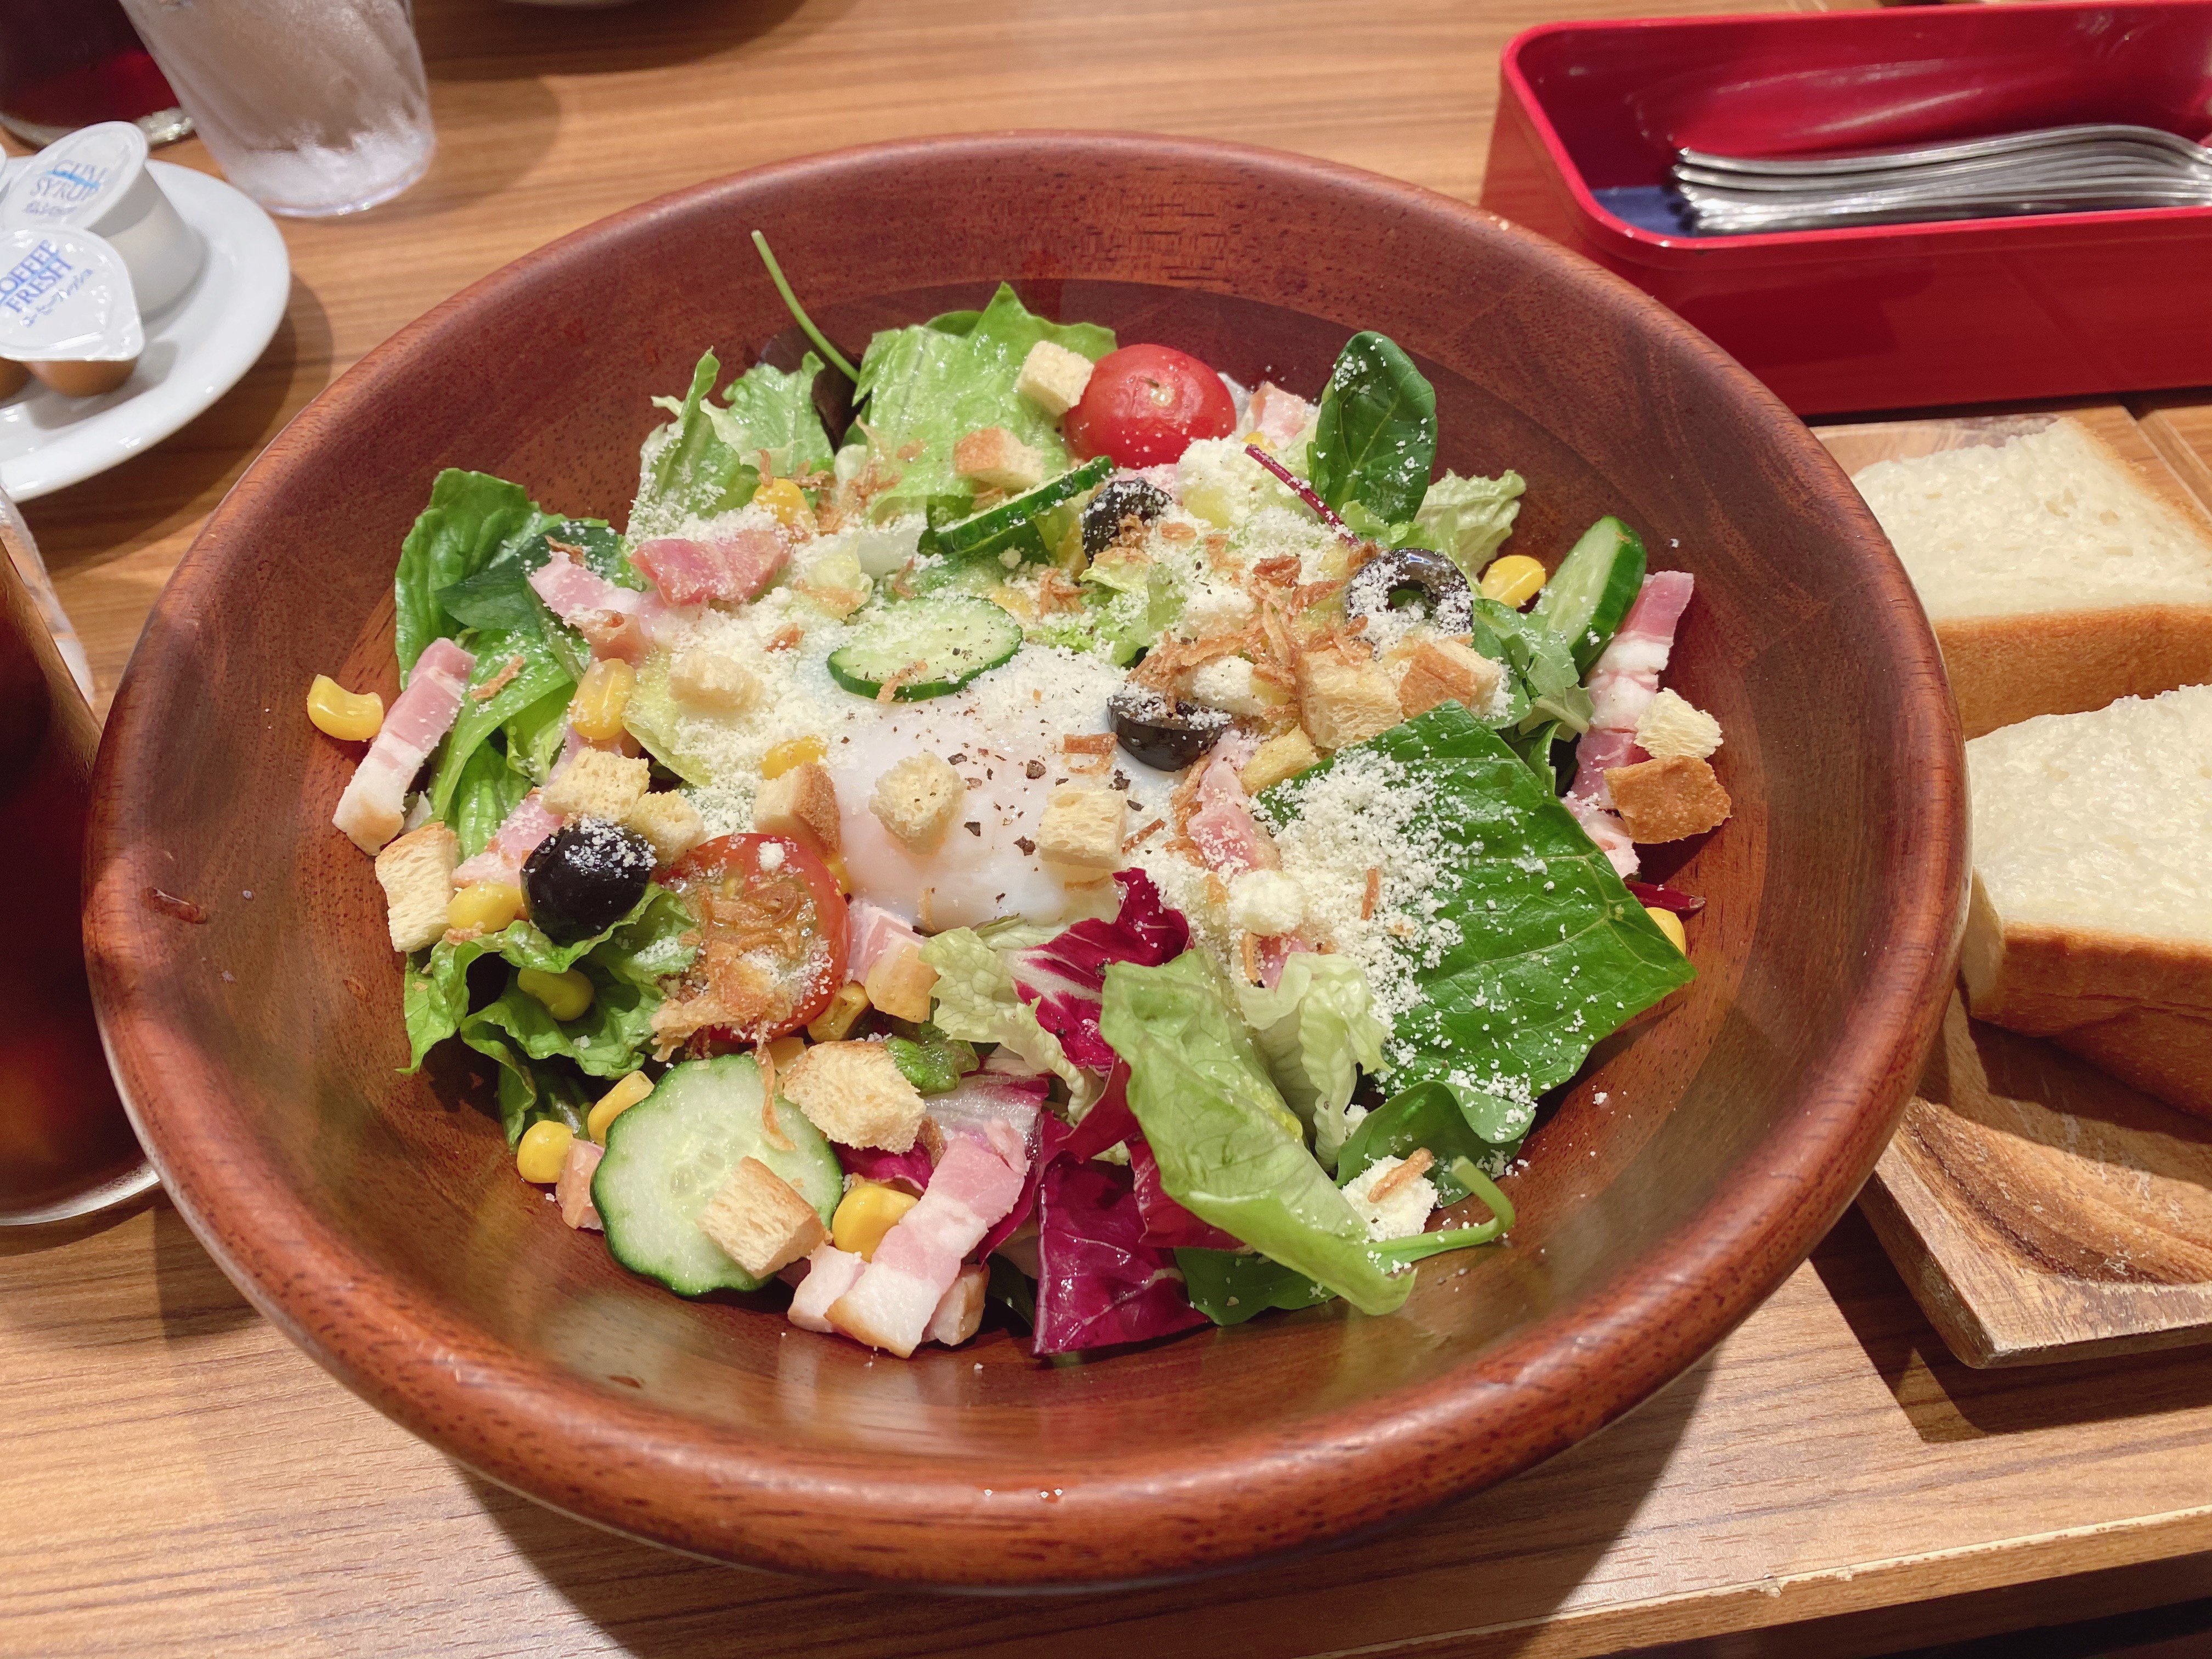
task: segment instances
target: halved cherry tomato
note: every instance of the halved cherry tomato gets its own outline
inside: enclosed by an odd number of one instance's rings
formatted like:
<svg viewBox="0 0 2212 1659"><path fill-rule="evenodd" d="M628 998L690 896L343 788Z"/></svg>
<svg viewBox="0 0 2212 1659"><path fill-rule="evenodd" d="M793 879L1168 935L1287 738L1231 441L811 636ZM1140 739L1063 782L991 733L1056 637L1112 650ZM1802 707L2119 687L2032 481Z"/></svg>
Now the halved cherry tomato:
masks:
<svg viewBox="0 0 2212 1659"><path fill-rule="evenodd" d="M704 1035L753 1045L802 1028L820 1012L846 979L848 938L848 908L833 877L817 855L795 838L739 833L704 842L659 877L659 884L680 896L700 922L701 948L683 983L684 998L713 997L729 1011L728 1021L705 1028Z"/></svg>
<svg viewBox="0 0 2212 1659"><path fill-rule="evenodd" d="M1062 431L1078 460L1103 454L1132 470L1177 460L1192 441L1229 436L1235 426L1235 405L1219 375L1197 358L1164 345L1138 344L1121 348L1097 362L1081 399L1065 415Z"/></svg>

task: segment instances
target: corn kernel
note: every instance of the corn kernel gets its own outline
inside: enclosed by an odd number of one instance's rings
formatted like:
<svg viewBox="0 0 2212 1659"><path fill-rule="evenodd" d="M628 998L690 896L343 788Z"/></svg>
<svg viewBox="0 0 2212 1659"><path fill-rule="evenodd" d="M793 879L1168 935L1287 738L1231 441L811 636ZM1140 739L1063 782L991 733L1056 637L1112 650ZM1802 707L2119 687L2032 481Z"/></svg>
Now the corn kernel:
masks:
<svg viewBox="0 0 2212 1659"><path fill-rule="evenodd" d="M524 968L518 972L517 983L520 989L540 1002L556 1020L565 1023L580 1018L591 1007L595 994L592 981L579 969L573 969L556 973Z"/></svg>
<svg viewBox="0 0 2212 1659"><path fill-rule="evenodd" d="M384 711L382 698L376 693L351 694L327 676L318 674L312 682L307 704L309 719L317 729L333 738L347 741L366 742L374 739L380 730Z"/></svg>
<svg viewBox="0 0 2212 1659"><path fill-rule="evenodd" d="M579 684L568 709L568 723L586 740L596 743L610 742L622 735L629 701L635 683L635 671L626 662L611 658L592 661Z"/></svg>
<svg viewBox="0 0 2212 1659"><path fill-rule="evenodd" d="M819 1043L842 1041L870 1005L864 988L857 982L848 982L839 988L820 1014L805 1027L809 1036Z"/></svg>
<svg viewBox="0 0 2212 1659"><path fill-rule="evenodd" d="M1239 441L1246 446L1257 447L1271 453L1276 448L1276 445L1267 434L1261 431L1255 429L1244 434Z"/></svg>
<svg viewBox="0 0 2212 1659"><path fill-rule="evenodd" d="M520 1138L516 1154L517 1170L525 1181L541 1185L551 1185L558 1182L574 1135L567 1124L547 1119L530 1126Z"/></svg>
<svg viewBox="0 0 2212 1659"><path fill-rule="evenodd" d="M819 736L809 735L775 744L764 754L762 763L762 775L764 781L775 779L805 763L823 762L826 756L826 741Z"/></svg>
<svg viewBox="0 0 2212 1659"><path fill-rule="evenodd" d="M813 514L802 490L795 482L787 478L777 478L761 484L753 497L754 502L763 507L786 528L805 527L810 531L813 528Z"/></svg>
<svg viewBox="0 0 2212 1659"><path fill-rule="evenodd" d="M621 1078L591 1109L586 1119L586 1133L592 1140L604 1144L609 1126L621 1113L646 1098L652 1091L653 1085L641 1070Z"/></svg>
<svg viewBox="0 0 2212 1659"><path fill-rule="evenodd" d="M1646 906L1645 913L1680 952L1686 954L1686 939L1685 928L1678 915L1663 908Z"/></svg>
<svg viewBox="0 0 2212 1659"><path fill-rule="evenodd" d="M770 1061L780 1077L798 1062L806 1046L805 1040L794 1033L774 1039L768 1045Z"/></svg>
<svg viewBox="0 0 2212 1659"><path fill-rule="evenodd" d="M471 934L488 934L501 932L521 915L525 899L520 889L513 884L489 880L472 883L457 890L447 908L447 927L455 932Z"/></svg>
<svg viewBox="0 0 2212 1659"><path fill-rule="evenodd" d="M1508 555L1495 561L1482 574L1479 587L1483 596L1517 610L1541 592L1547 576L1540 562L1523 555Z"/></svg>
<svg viewBox="0 0 2212 1659"><path fill-rule="evenodd" d="M830 852L821 854L821 861L835 883L840 893L849 896L853 890L853 884L846 864L840 853Z"/></svg>
<svg viewBox="0 0 2212 1659"><path fill-rule="evenodd" d="M838 1249L860 1255L864 1261L871 1261L885 1234L919 1202L914 1195L885 1184L864 1181L855 1184L843 1195L834 1214L831 1225L832 1242Z"/></svg>

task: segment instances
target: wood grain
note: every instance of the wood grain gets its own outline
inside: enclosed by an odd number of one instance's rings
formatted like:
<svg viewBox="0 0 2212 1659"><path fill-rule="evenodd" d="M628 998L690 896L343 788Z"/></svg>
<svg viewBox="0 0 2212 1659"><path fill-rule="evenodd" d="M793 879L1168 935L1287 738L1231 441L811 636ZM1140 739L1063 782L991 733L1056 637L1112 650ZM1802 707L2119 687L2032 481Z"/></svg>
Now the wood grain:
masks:
<svg viewBox="0 0 2212 1659"><path fill-rule="evenodd" d="M1849 1221L1711 1358L1632 1417L1529 1477L1369 1547L1192 1591L1013 1604L939 1603L806 1586L668 1555L580 1525L467 1475L352 1397L249 1309L165 1206L98 1229L0 1238L0 1392L15 1431L0 1527L0 1655L508 1655L968 1652L971 1631L1006 1650L1073 1627L1070 1651L1313 1653L1575 1656L1710 1638L1731 1655L1869 1653L2200 1594L2212 1556L2212 1389L2188 1356L2027 1371L1970 1372L1948 1357L1862 1225ZM368 348L457 288L554 235L664 190L767 159L902 133L1062 121L1196 132L1287 145L1474 198L1504 40L1559 12L1540 0L1413 0L1385 8L947 0L659 0L615 14L565 14L477 0L417 0L444 146L428 181L401 203L349 223L285 226L296 275L293 306L271 353L217 408L154 452L28 509L111 691L155 593L208 513L262 443ZM1772 9L1763 0L1577 0L1575 15ZM1182 1628L1177 1607L1224 1609ZM209 166L194 143L163 156Z"/></svg>
<svg viewBox="0 0 2212 1659"><path fill-rule="evenodd" d="M2201 1592L2212 1522L2212 1377L2188 1354L2024 1371L1971 1371L1946 1355L1861 1223L1848 1220L1712 1357L1616 1427L1507 1486L1359 1547L1180 1589L1025 1600L936 1599L808 1584L665 1553L573 1522L466 1474L354 1399L246 1306L165 1204L93 1229L0 1239L0 1402L14 1430L0 1533L0 1655L106 1659L150 1654L478 1659L499 1656L891 1659L931 1656L1286 1659L1350 1651L1428 1659L1564 1659L1708 1638L1717 1656L1865 1654Z"/></svg>
<svg viewBox="0 0 2212 1659"><path fill-rule="evenodd" d="M1960 1358L1979 1367L2042 1364L2152 1351L2212 1340L2212 1126L2139 1094L2053 1046L1970 1020L1954 995L1940 1048L1861 1202L1924 1310Z"/></svg>

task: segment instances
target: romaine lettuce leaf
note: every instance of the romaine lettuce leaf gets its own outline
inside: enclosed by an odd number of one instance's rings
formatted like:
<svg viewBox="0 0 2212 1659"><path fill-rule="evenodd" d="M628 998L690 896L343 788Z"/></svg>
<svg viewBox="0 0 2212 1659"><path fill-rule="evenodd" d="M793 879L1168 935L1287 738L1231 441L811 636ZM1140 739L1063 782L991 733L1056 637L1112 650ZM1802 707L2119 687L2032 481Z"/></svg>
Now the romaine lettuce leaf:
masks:
<svg viewBox="0 0 2212 1659"><path fill-rule="evenodd" d="M1572 1077L1593 1046L1623 1023L1694 977L1686 959L1656 927L1571 815L1499 737L1450 702L1338 755L1258 798L1259 816L1278 831L1299 813L1305 795L1352 757L1379 755L1391 763L1387 787L1372 787L1375 838L1412 836L1433 842L1443 882L1433 896L1438 917L1457 923L1458 942L1438 954L1433 941L1395 946L1423 1000L1395 1019L1388 1079L1399 1091L1433 1079L1523 1103Z"/></svg>
<svg viewBox="0 0 2212 1659"><path fill-rule="evenodd" d="M1001 955L969 928L939 933L925 942L921 959L938 972L931 1021L948 1036L975 1042L994 1042L1007 1047L1038 1069L1053 1072L1079 1091L1088 1081L1083 1069L1068 1058L1059 1039L1040 1025L1036 1011L1020 1000L1012 972Z"/></svg>
<svg viewBox="0 0 2212 1659"><path fill-rule="evenodd" d="M1411 1288L1411 1276L1396 1276L1371 1249L1364 1223L1306 1149L1301 1127L1271 1083L1256 1046L1232 1006L1229 989L1205 951L1191 951L1160 967L1115 963L1106 969L1100 1031L1130 1067L1127 1101L1153 1152L1166 1192L1196 1216L1333 1290L1367 1313L1386 1313L1401 1304Z"/></svg>
<svg viewBox="0 0 2212 1659"><path fill-rule="evenodd" d="M472 858L481 852L530 787L530 781L513 769L497 746L480 744L460 769L450 793L443 819L459 839L462 860Z"/></svg>
<svg viewBox="0 0 2212 1659"><path fill-rule="evenodd" d="M1431 483L1413 523L1413 540L1449 556L1471 582L1476 580L1511 532L1526 483L1517 473L1507 471L1496 478L1463 477L1449 471Z"/></svg>
<svg viewBox="0 0 2212 1659"><path fill-rule="evenodd" d="M621 981L586 957L578 966L595 984L594 1001L581 1017L564 1024L556 1020L544 1005L512 981L498 998L463 1018L457 1033L463 1041L506 1064L506 1042L495 1049L477 1042L478 1034L487 1026L494 1027L532 1060L567 1059L591 1075L611 1079L635 1069L652 1039L652 1019L662 1000L658 994Z"/></svg>
<svg viewBox="0 0 2212 1659"><path fill-rule="evenodd" d="M471 678L471 694L463 698L459 714L445 744L428 792L433 816L450 822L456 790L492 734L541 702L559 695L563 710L575 682L537 629L531 628L471 633L465 641L476 655ZM510 677L487 697L473 695L504 675Z"/></svg>
<svg viewBox="0 0 2212 1659"><path fill-rule="evenodd" d="M1237 988L1239 1011L1252 1030L1273 1079L1288 1103L1313 1129L1315 1155L1325 1169L1333 1169L1352 1126L1350 1103L1359 1071L1380 1068L1387 1029L1373 1012L1370 987L1359 963L1349 956L1301 951L1290 955L1276 986L1270 988L1240 982Z"/></svg>
<svg viewBox="0 0 2212 1659"><path fill-rule="evenodd" d="M626 529L633 541L672 533L687 523L742 507L750 501L759 483L759 470L722 434L714 413L706 406L720 368L719 360L709 351L698 361L690 388L683 399L654 399L674 417L647 437L641 449L640 483Z"/></svg>
<svg viewBox="0 0 2212 1659"><path fill-rule="evenodd" d="M875 334L863 356L854 396L860 423L881 455L901 458L899 481L870 503L871 515L878 522L930 509L964 514L972 500L972 487L952 472L952 448L960 437L981 428L1001 427L1042 454L1048 478L1066 469L1069 458L1056 421L1013 391L1022 362L1033 345L1045 339L1096 360L1115 348L1112 331L1090 324L1054 325L1029 312L1008 285L1001 284L984 310Z"/></svg>
<svg viewBox="0 0 2212 1659"><path fill-rule="evenodd" d="M1035 1286L1033 1352L1043 1356L1146 1340L1177 1333L1204 1322L1206 1316L1190 1304L1170 1253L1144 1242L1145 1218L1138 1206L1129 1170L1090 1161L1054 1163L1042 1178L1036 1201L1038 1277Z"/></svg>
<svg viewBox="0 0 2212 1659"><path fill-rule="evenodd" d="M702 410L717 436L736 454L757 466L766 477L790 477L828 470L834 454L812 400L812 389L824 363L810 350L794 372L780 371L762 362L734 380L725 394L726 407L702 402Z"/></svg>
<svg viewBox="0 0 2212 1659"><path fill-rule="evenodd" d="M481 473L447 468L434 481L430 500L404 541L395 574L395 647L404 681L424 648L434 639L457 635L464 623L445 609L441 596L560 520L538 508L520 486Z"/></svg>

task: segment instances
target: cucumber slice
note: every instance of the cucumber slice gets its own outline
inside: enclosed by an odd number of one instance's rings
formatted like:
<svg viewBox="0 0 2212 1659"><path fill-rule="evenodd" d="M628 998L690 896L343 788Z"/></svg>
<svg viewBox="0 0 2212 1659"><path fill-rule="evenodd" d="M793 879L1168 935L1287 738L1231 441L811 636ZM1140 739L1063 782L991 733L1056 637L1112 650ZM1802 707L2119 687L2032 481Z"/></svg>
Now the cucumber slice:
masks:
<svg viewBox="0 0 2212 1659"><path fill-rule="evenodd" d="M718 1289L757 1290L763 1282L748 1273L700 1230L698 1219L741 1158L756 1158L793 1186L828 1223L842 1193L842 1176L836 1155L820 1132L790 1103L779 1098L774 1109L783 1146L772 1144L764 1123L759 1070L750 1056L729 1055L678 1065L667 1073L647 1098L621 1114L608 1129L606 1150L592 1178L592 1201L604 1223L610 1253L624 1266L688 1297Z"/></svg>
<svg viewBox="0 0 2212 1659"><path fill-rule="evenodd" d="M1014 655L1024 640L1020 624L1006 611L986 599L957 594L940 594L884 605L861 612L849 640L828 656L830 675L846 690L872 699L896 679L895 700L919 701L949 694Z"/></svg>
<svg viewBox="0 0 2212 1659"><path fill-rule="evenodd" d="M1620 626L1640 591L1646 568L1646 553L1637 532L1616 516L1601 519L1574 545L1548 581L1529 614L1569 641L1577 672L1586 673Z"/></svg>
<svg viewBox="0 0 2212 1659"><path fill-rule="evenodd" d="M1103 483L1112 474L1113 464L1109 458L1097 457L983 512L934 530L937 547L945 553L964 558L995 555L1013 547L1027 556L1043 556L1045 547L1036 524L1048 511Z"/></svg>

